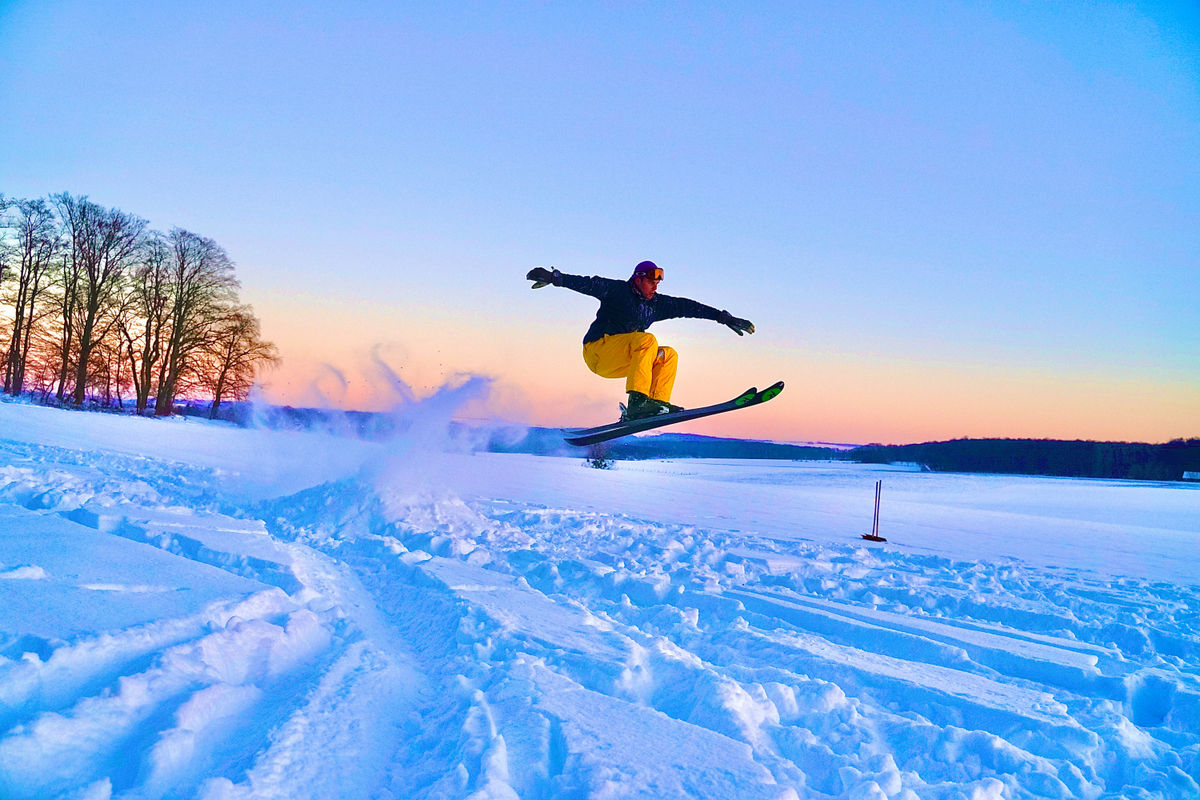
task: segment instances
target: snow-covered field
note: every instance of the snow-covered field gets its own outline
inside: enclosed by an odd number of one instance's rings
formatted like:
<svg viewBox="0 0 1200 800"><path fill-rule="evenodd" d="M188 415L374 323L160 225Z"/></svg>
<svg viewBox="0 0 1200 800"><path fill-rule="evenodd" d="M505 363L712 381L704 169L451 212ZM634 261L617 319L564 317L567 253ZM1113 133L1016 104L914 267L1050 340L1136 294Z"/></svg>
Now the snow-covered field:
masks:
<svg viewBox="0 0 1200 800"><path fill-rule="evenodd" d="M324 434L241 429L193 421L152 421L0 403L0 798L366 798L796 798L1200 797L1200 486L918 473L901 469L809 462L622 462L612 471L586 469L579 460L454 452L443 439L446 408L425 407L406 438L376 444ZM867 545L876 479L883 480L882 545Z"/></svg>

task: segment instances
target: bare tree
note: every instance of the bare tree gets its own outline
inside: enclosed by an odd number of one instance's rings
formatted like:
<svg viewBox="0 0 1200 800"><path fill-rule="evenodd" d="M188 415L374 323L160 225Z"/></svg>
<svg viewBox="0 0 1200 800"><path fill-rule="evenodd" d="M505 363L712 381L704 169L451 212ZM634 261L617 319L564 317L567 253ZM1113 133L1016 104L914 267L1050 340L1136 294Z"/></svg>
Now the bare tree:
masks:
<svg viewBox="0 0 1200 800"><path fill-rule="evenodd" d="M4 216L6 210L11 203L0 192L0 290L2 290L5 279L16 248L10 244L6 235L8 227L6 218ZM0 353L0 362L7 371L8 367L7 353ZM3 333L5 320L4 316L0 314L0 333Z"/></svg>
<svg viewBox="0 0 1200 800"><path fill-rule="evenodd" d="M26 356L24 382L26 391L39 392L44 402L54 396L61 376L60 354L61 340L55 322L58 312L57 307L47 302L34 325L29 345L25 350Z"/></svg>
<svg viewBox="0 0 1200 800"><path fill-rule="evenodd" d="M205 349L206 367L202 374L202 384L211 392L213 399L209 418L217 419L220 404L224 398L245 399L251 389L256 374L260 369L279 363L278 351L273 344L262 339L259 322L249 306L230 307L215 326L209 346Z"/></svg>
<svg viewBox="0 0 1200 800"><path fill-rule="evenodd" d="M16 234L16 287L13 305L13 327L6 358L4 390L13 395L20 394L24 388L26 364L33 330L38 318L38 301L45 289L51 264L60 246L58 227L53 211L43 199L16 201L13 205L17 212L11 226Z"/></svg>
<svg viewBox="0 0 1200 800"><path fill-rule="evenodd" d="M83 269L83 261L79 253L82 234L79 230L83 227L86 198L75 198L65 192L52 197L63 225L66 242L66 251L61 258L55 281L58 298L59 332L57 347L59 362L59 375L57 383L56 400L63 402L74 357L74 346L77 333L77 318Z"/></svg>
<svg viewBox="0 0 1200 800"><path fill-rule="evenodd" d="M126 274L122 276L121 285L109 298L98 317L103 323L97 325L94 335L93 357L89 366L89 388L93 394L101 396L105 406L112 406L114 398L120 404L123 393L128 387L128 382L123 376L124 354L124 343L120 335L110 335L118 329L120 322L128 317L132 299L126 289L130 277Z"/></svg>
<svg viewBox="0 0 1200 800"><path fill-rule="evenodd" d="M3 228L0 226L0 285L2 287L11 257L12 249L5 240L3 236ZM2 193L0 193L0 215L3 215L6 209L14 202L6 199Z"/></svg>
<svg viewBox="0 0 1200 800"><path fill-rule="evenodd" d="M131 378L135 394L136 412L140 415L145 413L152 390L156 367L161 357L168 324L168 313L171 304L170 277L172 249L161 234L154 232L146 240L130 282L130 303L126 314L122 315L120 327L131 369Z"/></svg>
<svg viewBox="0 0 1200 800"><path fill-rule="evenodd" d="M88 383L88 369L92 351L99 340L97 334L102 334L101 314L109 305L140 244L147 224L145 220L115 209L106 209L82 197L75 198L66 193L53 196L69 232L72 267L77 269L79 331L73 402L77 406L83 403Z"/></svg>
<svg viewBox="0 0 1200 800"><path fill-rule="evenodd" d="M69 236L67 242L68 251L61 256L53 273L53 284L56 295L57 331L55 350L58 366L58 376L56 382L56 399L61 403L64 399L69 376L73 362L74 346L77 328L77 316L81 270L80 263L74 256L74 243Z"/></svg>
<svg viewBox="0 0 1200 800"><path fill-rule="evenodd" d="M93 351L92 365L89 369L90 384L93 388L93 395L100 398L104 406L118 408L122 407L124 391L128 388L128 382L124 376L124 345L120 337L109 336L99 340Z"/></svg>
<svg viewBox="0 0 1200 800"><path fill-rule="evenodd" d="M160 364L155 403L155 416L172 414L174 400L197 352L208 343L213 326L221 316L221 309L231 304L236 294L237 283L233 275L233 264L225 251L215 241L176 227L167 235L172 255L169 270L170 307L167 319L167 334Z"/></svg>

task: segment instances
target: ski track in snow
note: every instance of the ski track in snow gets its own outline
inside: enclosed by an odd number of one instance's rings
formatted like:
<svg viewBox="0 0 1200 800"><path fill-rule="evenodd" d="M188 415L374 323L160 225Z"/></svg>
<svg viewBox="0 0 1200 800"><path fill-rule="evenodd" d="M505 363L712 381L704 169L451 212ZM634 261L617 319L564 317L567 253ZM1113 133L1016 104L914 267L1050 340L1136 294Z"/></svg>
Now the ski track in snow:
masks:
<svg viewBox="0 0 1200 800"><path fill-rule="evenodd" d="M1196 583L1058 569L1013 559L967 561L917 548L783 538L749 529L732 508L726 526L686 524L531 499L506 489L458 491L455 475L510 474L538 463L537 480L618 480L563 459L430 453L394 445L369 449L361 471L342 469L275 497L211 456L195 463L99 438L91 450L39 443L35 428L46 420L87 430L84 415L44 416L44 410L0 404L5 425L27 424L25 435L0 437L0 798L156 798L626 798L1071 798L1200 796L1200 657ZM700 501L711 475L663 485L676 502ZM247 432L166 423L159 429L222 439ZM755 488L770 480L770 466L755 465ZM640 465L642 479L653 482L656 466Z"/></svg>

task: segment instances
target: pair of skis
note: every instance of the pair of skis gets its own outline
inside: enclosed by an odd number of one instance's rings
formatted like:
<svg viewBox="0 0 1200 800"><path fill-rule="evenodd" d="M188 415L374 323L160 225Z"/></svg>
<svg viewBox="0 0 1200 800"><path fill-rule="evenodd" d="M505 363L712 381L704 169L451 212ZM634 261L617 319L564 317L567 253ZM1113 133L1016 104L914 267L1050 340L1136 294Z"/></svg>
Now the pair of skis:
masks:
<svg viewBox="0 0 1200 800"><path fill-rule="evenodd" d="M564 432L564 441L577 446L587 446L632 434L673 424L754 406L768 401L778 395L785 388L782 380L763 390L752 388L726 402L638 419L618 422L586 429L572 429Z"/></svg>

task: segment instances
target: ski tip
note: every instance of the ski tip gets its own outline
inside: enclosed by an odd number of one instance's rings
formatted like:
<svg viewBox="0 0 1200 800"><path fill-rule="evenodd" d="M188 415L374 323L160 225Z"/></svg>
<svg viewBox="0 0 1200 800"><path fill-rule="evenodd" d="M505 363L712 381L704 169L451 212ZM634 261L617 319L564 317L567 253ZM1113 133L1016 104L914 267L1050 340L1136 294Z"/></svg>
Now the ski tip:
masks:
<svg viewBox="0 0 1200 800"><path fill-rule="evenodd" d="M734 404L740 407L750 403L758 394L757 387L751 387L733 400Z"/></svg>

